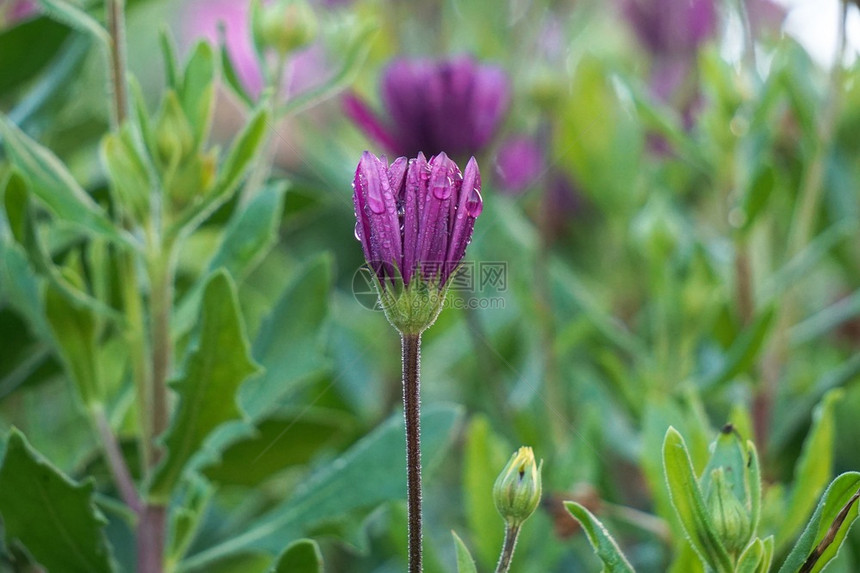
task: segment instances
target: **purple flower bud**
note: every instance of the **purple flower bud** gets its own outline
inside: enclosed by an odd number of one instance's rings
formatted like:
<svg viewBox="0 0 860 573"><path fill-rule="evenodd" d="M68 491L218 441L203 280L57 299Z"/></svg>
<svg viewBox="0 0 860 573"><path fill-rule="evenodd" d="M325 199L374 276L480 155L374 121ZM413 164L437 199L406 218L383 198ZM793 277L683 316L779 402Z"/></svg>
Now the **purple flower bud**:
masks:
<svg viewBox="0 0 860 573"><path fill-rule="evenodd" d="M509 105L510 89L508 80L503 70L494 66L480 65L471 58L465 56L444 60L414 59L398 59L391 62L384 72L381 84L381 95L389 121L380 120L365 102L352 94L344 98L344 111L373 141L389 152L412 157L419 153L438 154L444 151L455 157L464 157L478 153L489 143Z"/></svg>
<svg viewBox="0 0 860 573"><path fill-rule="evenodd" d="M687 54L695 50L705 41L715 34L717 22L715 0L622 0L624 13L642 44L656 56L662 57Z"/></svg>
<svg viewBox="0 0 860 573"><path fill-rule="evenodd" d="M422 153L408 161L402 156L389 166L386 159L365 151L357 167L353 184L356 219L356 236L361 242L365 258L376 274L383 288L401 284L406 288L415 280L444 289L451 274L461 262L471 238L475 220L482 211L481 177L474 157L469 161L464 172L444 153L431 157L429 162Z"/></svg>
<svg viewBox="0 0 860 573"><path fill-rule="evenodd" d="M511 138L502 144L496 156L495 168L499 189L510 194L516 194L525 190L535 182L545 171L545 164L543 151L538 141L532 138L519 136Z"/></svg>

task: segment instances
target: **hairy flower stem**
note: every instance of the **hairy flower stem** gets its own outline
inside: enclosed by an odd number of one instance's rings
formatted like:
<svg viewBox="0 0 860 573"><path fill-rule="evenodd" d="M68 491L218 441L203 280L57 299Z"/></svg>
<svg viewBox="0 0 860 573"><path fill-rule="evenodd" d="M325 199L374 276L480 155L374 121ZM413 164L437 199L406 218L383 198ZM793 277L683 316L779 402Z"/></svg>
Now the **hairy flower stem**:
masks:
<svg viewBox="0 0 860 573"><path fill-rule="evenodd" d="M503 545L498 564L497 563L496 573L506 573L509 571L519 534L520 530L520 526L514 526L506 523L505 530L505 535Z"/></svg>
<svg viewBox="0 0 860 573"><path fill-rule="evenodd" d="M401 338L402 356L402 373L404 412L406 435L407 473L408 539L408 573L420 573L422 569L422 514L421 481L420 424L420 334L403 333Z"/></svg>

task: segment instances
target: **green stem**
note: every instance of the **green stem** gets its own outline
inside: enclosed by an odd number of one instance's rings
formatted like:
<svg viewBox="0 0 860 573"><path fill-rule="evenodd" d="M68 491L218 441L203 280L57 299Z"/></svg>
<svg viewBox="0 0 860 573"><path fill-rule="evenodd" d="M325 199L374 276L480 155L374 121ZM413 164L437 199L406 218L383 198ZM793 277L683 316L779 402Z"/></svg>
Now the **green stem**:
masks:
<svg viewBox="0 0 860 573"><path fill-rule="evenodd" d="M118 443L105 414L104 410L100 407L95 407L90 410L91 417L96 431L99 435L104 452L105 458L116 485L124 502L137 514L141 513L142 505L129 470Z"/></svg>
<svg viewBox="0 0 860 573"><path fill-rule="evenodd" d="M408 546L408 573L420 573L422 569L422 511L421 478L420 425L420 354L421 334L403 334L401 338L402 354L402 373L407 465Z"/></svg>
<svg viewBox="0 0 860 573"><path fill-rule="evenodd" d="M128 107L128 93L126 77L125 38L124 5L124 0L106 0L106 18L108 30L111 39L110 62L110 92L113 99L112 114L113 127L117 129L126 119Z"/></svg>
<svg viewBox="0 0 860 573"><path fill-rule="evenodd" d="M508 573L514 553L520 530L520 525L514 525L506 524L504 541L498 564L496 568L496 573Z"/></svg>

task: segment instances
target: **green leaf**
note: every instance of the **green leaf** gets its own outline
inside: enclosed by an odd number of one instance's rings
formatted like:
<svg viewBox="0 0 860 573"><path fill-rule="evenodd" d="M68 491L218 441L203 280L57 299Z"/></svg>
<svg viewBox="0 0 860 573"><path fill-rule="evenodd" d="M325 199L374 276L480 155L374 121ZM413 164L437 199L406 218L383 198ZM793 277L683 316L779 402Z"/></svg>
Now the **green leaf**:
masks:
<svg viewBox="0 0 860 573"><path fill-rule="evenodd" d="M29 182L29 188L59 218L82 229L100 234L106 238L134 246L135 240L118 229L103 211L78 184L65 167L52 152L28 137L0 113L0 134L10 158Z"/></svg>
<svg viewBox="0 0 860 573"><path fill-rule="evenodd" d="M484 415L476 415L472 420L467 431L463 457L463 501L466 518L475 552L485 568L491 568L498 557L498 553L504 538L503 522L493 502L492 492L497 474L504 466L507 460L509 450L492 431L489 422Z"/></svg>
<svg viewBox="0 0 860 573"><path fill-rule="evenodd" d="M167 570L171 570L178 563L188 550L203 516L205 510L214 491L210 484L201 478L189 479L182 497L182 501L171 509L170 535L168 553L168 565Z"/></svg>
<svg viewBox="0 0 860 573"><path fill-rule="evenodd" d="M264 140L266 131L270 129L268 113L264 110L258 110L235 140L222 164L213 187L208 193L202 202L189 206L177 222L172 225L168 232L168 236L174 238L190 232L232 196L249 167L254 163L257 151Z"/></svg>
<svg viewBox="0 0 860 573"><path fill-rule="evenodd" d="M771 306L759 314L755 319L737 338L727 352L723 363L719 369L713 373L704 377L700 384L701 388L706 389L716 388L729 381L739 374L749 369L754 362L759 352L763 347L775 319L775 307Z"/></svg>
<svg viewBox="0 0 860 573"><path fill-rule="evenodd" d="M254 103L251 97L243 86L228 50L223 22L219 22L218 30L219 46L222 73L228 87L247 108L253 107Z"/></svg>
<svg viewBox="0 0 860 573"><path fill-rule="evenodd" d="M69 28L46 17L38 17L6 29L0 32L0 68L3 72L0 76L0 97L6 96L9 92L35 77L59 52L70 32ZM38 37L38 41L32 40Z"/></svg>
<svg viewBox="0 0 860 573"><path fill-rule="evenodd" d="M671 426L665 436L663 447L664 472L672 504L688 538L701 559L720 573L732 571L731 560L716 533L701 491L693 471L692 465L683 437Z"/></svg>
<svg viewBox="0 0 860 573"><path fill-rule="evenodd" d="M762 562L765 557L765 550L764 545L761 539L755 538L744 550L739 557L737 564L734 570L735 573L757 573L760 569Z"/></svg>
<svg viewBox="0 0 860 573"><path fill-rule="evenodd" d="M48 285L44 297L44 308L49 325L63 363L69 376L74 383L83 402L88 406L93 406L102 402L102 386L99 379L98 356L98 320L91 309L68 298L53 285Z"/></svg>
<svg viewBox="0 0 860 573"><path fill-rule="evenodd" d="M764 210L776 184L776 180L775 171L772 165L764 163L759 165L753 178L741 201L741 208L745 216L743 227L746 230L750 229L759 216Z"/></svg>
<svg viewBox="0 0 860 573"><path fill-rule="evenodd" d="M189 350L180 376L171 382L171 386L179 395L179 403L170 426L162 438L167 453L155 472L149 491L151 499L166 502L189 460L201 447L207 436L218 426L225 422L243 418L235 399L239 384L259 370L251 358L232 280L224 271L213 273L204 292L199 329L196 335L196 344Z"/></svg>
<svg viewBox="0 0 860 573"><path fill-rule="evenodd" d="M232 443L221 453L219 460L204 467L201 471L209 480L224 485L241 485L255 487L287 467L309 463L321 448L331 443L344 433L343 414L335 411L305 408L300 411L277 414L263 420L256 425L254 434Z"/></svg>
<svg viewBox="0 0 860 573"><path fill-rule="evenodd" d="M242 388L240 394L240 403L251 419L259 419L277 407L282 399L294 391L304 382L318 375L328 368L328 360L324 357L321 336L321 330L328 314L328 302L331 285L331 258L326 255L321 255L306 265L288 287L261 327L253 345L253 356L265 369L264 373L256 377Z"/></svg>
<svg viewBox="0 0 860 573"><path fill-rule="evenodd" d="M53 466L29 445L21 433L13 429L9 437L0 473L0 508L8 542L17 538L46 570L67 573L97 573L114 571L111 556L103 531L105 520L92 504L93 482L75 483Z"/></svg>
<svg viewBox="0 0 860 573"><path fill-rule="evenodd" d="M176 91L181 89L182 82L180 64L176 52L176 47L168 28L164 27L159 32L159 45L161 49L167 83L167 87Z"/></svg>
<svg viewBox="0 0 860 573"><path fill-rule="evenodd" d="M111 44L111 39L106 29L93 18L72 3L62 0L38 0L46 15L55 20L81 32L88 34L98 41L104 50L110 50Z"/></svg>
<svg viewBox="0 0 860 573"><path fill-rule="evenodd" d="M567 501L563 504L570 514L580 522L595 552L604 564L604 571L611 573L633 573L634 569L623 554L613 538L601 522L588 510L583 506L573 501Z"/></svg>
<svg viewBox="0 0 860 573"><path fill-rule="evenodd" d="M457 534L452 530L452 535L455 543L457 566L457 573L477 573L475 562L465 544Z"/></svg>
<svg viewBox="0 0 860 573"><path fill-rule="evenodd" d="M183 84L180 91L180 98L183 110L193 129L195 141L199 150L207 139L214 109L214 84L216 72L216 66L215 55L210 44L206 42L199 42L192 52L185 69Z"/></svg>
<svg viewBox="0 0 860 573"><path fill-rule="evenodd" d="M813 509L819 496L827 485L831 475L833 463L833 453L836 435L835 406L843 395L842 389L835 389L828 392L813 412L813 422L794 470L793 485L787 501L786 510L775 537L777 552L783 551L801 528Z"/></svg>
<svg viewBox="0 0 860 573"><path fill-rule="evenodd" d="M802 571L808 573L821 571L836 555L851 526L858 516L857 494L860 489L860 472L846 472L837 477L826 490L821 498L817 507L805 529L779 570L779 573L795 573ZM820 548L820 553L811 568L803 570L804 565Z"/></svg>
<svg viewBox="0 0 860 573"><path fill-rule="evenodd" d="M323 573L323 559L317 543L311 539L300 539L290 544L278 559L276 564L270 571L274 573Z"/></svg>
<svg viewBox="0 0 860 573"><path fill-rule="evenodd" d="M775 550L775 544L773 534L763 540L763 544L764 554L760 563L757 573L770 573Z"/></svg>
<svg viewBox="0 0 860 573"><path fill-rule="evenodd" d="M184 564L185 570L208 571L208 563L235 553L257 550L275 552L281 549L285 540L298 537L317 525L356 510L373 508L386 501L405 499L406 491L403 422L402 414L395 414L379 427L351 447L346 453L322 467L304 480L289 499L246 526L236 535L189 558ZM425 466L429 469L447 448L462 416L461 408L448 405L434 405L426 408L421 418L423 455Z"/></svg>

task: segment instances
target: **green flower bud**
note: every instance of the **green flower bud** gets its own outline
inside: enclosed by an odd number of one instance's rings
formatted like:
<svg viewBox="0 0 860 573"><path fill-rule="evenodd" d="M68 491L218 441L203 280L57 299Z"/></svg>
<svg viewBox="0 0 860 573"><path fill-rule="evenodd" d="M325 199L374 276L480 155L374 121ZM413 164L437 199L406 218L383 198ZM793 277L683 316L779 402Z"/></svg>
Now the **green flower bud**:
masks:
<svg viewBox="0 0 860 573"><path fill-rule="evenodd" d="M189 122L185 115L176 92L170 89L165 96L155 124L155 134L156 156L162 168L175 167L186 157L194 151L195 145L193 131Z"/></svg>
<svg viewBox="0 0 860 573"><path fill-rule="evenodd" d="M512 457L500 474L493 487L493 497L496 508L510 527L518 527L536 510L541 498L541 468L536 464L532 448L528 447L521 447Z"/></svg>
<svg viewBox="0 0 860 573"><path fill-rule="evenodd" d="M390 287L384 288L379 284L377 278L377 288L380 304L389 322L400 332L404 334L419 334L433 324L442 310L447 295L447 286L439 286L433 282L413 281L406 287Z"/></svg>
<svg viewBox="0 0 860 573"><path fill-rule="evenodd" d="M264 6L258 13L258 17L253 21L254 33L258 40L260 45L273 49L281 55L285 55L306 46L315 38L317 30L317 22L315 14L306 1L302 0L281 0L270 5Z"/></svg>
<svg viewBox="0 0 860 573"><path fill-rule="evenodd" d="M707 501L711 519L717 534L730 554L735 555L739 554L749 542L753 534L750 513L744 505L735 495L722 467L711 471L711 485Z"/></svg>

